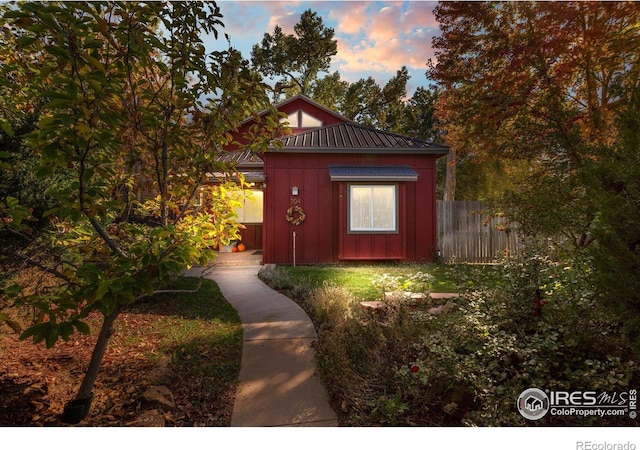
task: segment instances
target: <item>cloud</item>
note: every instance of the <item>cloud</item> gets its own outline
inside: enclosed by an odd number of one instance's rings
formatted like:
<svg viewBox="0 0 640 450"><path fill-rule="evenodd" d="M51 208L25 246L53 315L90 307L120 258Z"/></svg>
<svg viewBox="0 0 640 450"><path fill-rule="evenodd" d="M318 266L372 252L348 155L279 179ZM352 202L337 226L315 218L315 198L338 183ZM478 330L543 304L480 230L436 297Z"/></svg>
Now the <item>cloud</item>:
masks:
<svg viewBox="0 0 640 450"><path fill-rule="evenodd" d="M343 2L334 4L328 14L329 19L338 22L335 28L336 34L341 35L345 34L350 35L357 35L363 30L367 22L367 10L371 4L367 2Z"/></svg>
<svg viewBox="0 0 640 450"><path fill-rule="evenodd" d="M251 47L261 41L265 33L272 33L275 26L279 25L285 33L293 33L293 28L307 8L317 12L327 26L334 28L338 46L338 54L333 57L330 73L338 69L343 79L353 81L370 76L383 84L403 66L407 66L412 77L410 84L419 83L423 80L427 61L434 56L431 47L431 38L439 33L438 25L432 12L437 2L417 1L312 1L219 1L225 26L221 31L231 36L233 46L242 50L244 56L249 57Z"/></svg>
<svg viewBox="0 0 640 450"><path fill-rule="evenodd" d="M403 66L416 70L424 70L426 63L433 55L431 44L432 37L439 32L432 11L434 4L429 2L420 2L364 3L356 2L352 8L349 3L343 4L338 8L332 9L331 17L338 17L338 24L335 30L344 32L338 38L338 53L334 59L339 71L347 75L353 72L395 72Z"/></svg>

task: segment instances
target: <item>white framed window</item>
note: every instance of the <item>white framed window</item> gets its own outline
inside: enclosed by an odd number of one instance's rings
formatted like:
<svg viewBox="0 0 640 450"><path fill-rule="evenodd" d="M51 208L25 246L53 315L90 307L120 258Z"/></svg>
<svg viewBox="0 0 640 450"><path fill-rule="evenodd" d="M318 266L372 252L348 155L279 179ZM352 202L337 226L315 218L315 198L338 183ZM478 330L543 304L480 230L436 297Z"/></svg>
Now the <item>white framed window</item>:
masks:
<svg viewBox="0 0 640 450"><path fill-rule="evenodd" d="M349 186L349 232L397 232L397 212L398 208L397 185L366 185L354 184Z"/></svg>

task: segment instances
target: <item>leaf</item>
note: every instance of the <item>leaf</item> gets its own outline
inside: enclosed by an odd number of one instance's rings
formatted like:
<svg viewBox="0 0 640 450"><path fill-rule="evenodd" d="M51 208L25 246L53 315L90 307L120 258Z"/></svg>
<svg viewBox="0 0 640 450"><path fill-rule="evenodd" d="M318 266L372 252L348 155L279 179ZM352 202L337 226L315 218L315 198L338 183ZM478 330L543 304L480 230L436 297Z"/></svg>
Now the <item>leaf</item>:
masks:
<svg viewBox="0 0 640 450"><path fill-rule="evenodd" d="M52 348L55 344L57 340L58 336L58 326L50 326L49 329L48 333L46 335L46 346L48 349Z"/></svg>
<svg viewBox="0 0 640 450"><path fill-rule="evenodd" d="M19 334L22 332L22 328L20 324L17 322L13 320L6 320L7 325L15 332Z"/></svg>
<svg viewBox="0 0 640 450"><path fill-rule="evenodd" d="M107 73L105 67L102 63L92 56L88 54L84 56L89 64L103 73Z"/></svg>
<svg viewBox="0 0 640 450"><path fill-rule="evenodd" d="M72 323L79 332L86 335L90 334L90 328L88 324L79 320L74 320Z"/></svg>
<svg viewBox="0 0 640 450"><path fill-rule="evenodd" d="M13 296L17 294L22 291L23 287L22 286L17 284L13 284L4 290L5 294L9 296ZM3 319L1 320L5 320L7 319Z"/></svg>
<svg viewBox="0 0 640 450"><path fill-rule="evenodd" d="M73 335L73 327L71 323L67 322L63 322L59 324L59 334L61 338L65 341L68 341L72 333Z"/></svg>
<svg viewBox="0 0 640 450"><path fill-rule="evenodd" d="M6 134L10 137L14 136L13 135L13 131L12 128L9 123L4 120L0 119L0 129ZM0 157L2 157L1 154ZM2 152L5 153L7 152Z"/></svg>
<svg viewBox="0 0 640 450"><path fill-rule="evenodd" d="M99 283L98 288L96 291L95 295L95 299L98 300L102 299L104 296L109 290L109 281L107 280L102 279Z"/></svg>
<svg viewBox="0 0 640 450"><path fill-rule="evenodd" d="M41 341L47 333L50 326L50 322L43 322L45 323L40 323L29 328L24 331L20 336L20 340L24 340L30 337L34 337L34 343L37 343Z"/></svg>

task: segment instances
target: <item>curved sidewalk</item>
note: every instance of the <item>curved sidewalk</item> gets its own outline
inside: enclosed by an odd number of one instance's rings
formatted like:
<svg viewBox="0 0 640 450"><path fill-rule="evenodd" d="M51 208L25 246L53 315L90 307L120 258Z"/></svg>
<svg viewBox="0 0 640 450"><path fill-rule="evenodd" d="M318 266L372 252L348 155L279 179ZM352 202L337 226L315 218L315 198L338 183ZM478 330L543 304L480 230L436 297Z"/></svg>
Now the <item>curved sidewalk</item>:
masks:
<svg viewBox="0 0 640 450"><path fill-rule="evenodd" d="M337 416L329 404L326 392L315 372L314 351L312 345L317 336L310 320L304 311L295 303L285 296L269 288L256 275L262 266L218 266L205 277L214 280L227 300L238 312L243 328L243 347L239 383L231 423L233 427L250 426L256 427L269 426L337 426Z"/></svg>

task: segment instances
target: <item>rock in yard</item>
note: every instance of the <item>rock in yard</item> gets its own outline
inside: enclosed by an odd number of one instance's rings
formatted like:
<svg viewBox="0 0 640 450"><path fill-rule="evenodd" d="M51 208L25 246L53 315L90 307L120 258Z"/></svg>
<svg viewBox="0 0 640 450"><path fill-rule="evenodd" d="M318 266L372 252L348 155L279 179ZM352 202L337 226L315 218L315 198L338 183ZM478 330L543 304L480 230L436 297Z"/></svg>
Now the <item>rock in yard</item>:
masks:
<svg viewBox="0 0 640 450"><path fill-rule="evenodd" d="M435 315L438 315L442 313L451 311L455 309L456 309L456 305L453 302L449 301L447 303L441 306L435 307L428 309L428 313Z"/></svg>
<svg viewBox="0 0 640 450"><path fill-rule="evenodd" d="M165 386L151 386L142 394L142 398L146 401L150 403L155 406L161 406L162 408L170 410L175 409L175 404L172 392Z"/></svg>
<svg viewBox="0 0 640 450"><path fill-rule="evenodd" d="M165 427L165 420L161 413L155 410L149 410L144 412L137 417L135 421L128 424L127 425L143 427Z"/></svg>

